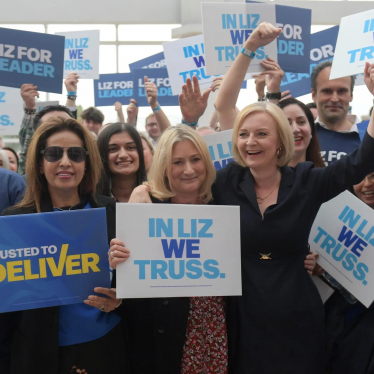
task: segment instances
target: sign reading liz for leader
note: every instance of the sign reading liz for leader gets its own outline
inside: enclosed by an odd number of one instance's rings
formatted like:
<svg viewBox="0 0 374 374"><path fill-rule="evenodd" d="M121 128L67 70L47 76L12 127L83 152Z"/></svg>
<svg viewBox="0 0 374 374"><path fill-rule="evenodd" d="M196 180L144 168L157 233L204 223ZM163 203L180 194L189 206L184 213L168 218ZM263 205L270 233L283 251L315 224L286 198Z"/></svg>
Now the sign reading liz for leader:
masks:
<svg viewBox="0 0 374 374"><path fill-rule="evenodd" d="M1 297L0 312L5 312L71 304L83 302L93 291L94 287L110 287L110 274L107 254L108 248L106 225L106 214L104 208L10 216L0 217L0 289Z"/></svg>
<svg viewBox="0 0 374 374"><path fill-rule="evenodd" d="M68 74L73 73L79 74L80 79L99 79L99 59L100 37L100 30L93 30L91 31L86 31L62 32L55 34L65 36L65 46L64 69L64 78L66 78Z"/></svg>
<svg viewBox="0 0 374 374"><path fill-rule="evenodd" d="M38 91L42 91L61 94L63 81L64 43L64 37L62 36L0 28L0 85L17 88L21 88L24 83L32 83L38 87Z"/></svg>
<svg viewBox="0 0 374 374"><path fill-rule="evenodd" d="M152 204L117 204L117 238L123 241L130 250L130 256L126 262L121 264L117 268L117 297L124 298L214 296L241 295L240 224L239 207L196 205Z"/></svg>
<svg viewBox="0 0 374 374"><path fill-rule="evenodd" d="M373 270L374 258L374 210L350 193L346 191L321 206L310 233L309 242L312 251L319 254L318 264L324 269L363 304L368 308L374 299L374 274Z"/></svg>
<svg viewBox="0 0 374 374"><path fill-rule="evenodd" d="M369 11L368 11L341 18L340 28L338 36L334 58L330 76L330 79L334 79L356 74L363 73L366 62L374 63L374 9Z"/></svg>

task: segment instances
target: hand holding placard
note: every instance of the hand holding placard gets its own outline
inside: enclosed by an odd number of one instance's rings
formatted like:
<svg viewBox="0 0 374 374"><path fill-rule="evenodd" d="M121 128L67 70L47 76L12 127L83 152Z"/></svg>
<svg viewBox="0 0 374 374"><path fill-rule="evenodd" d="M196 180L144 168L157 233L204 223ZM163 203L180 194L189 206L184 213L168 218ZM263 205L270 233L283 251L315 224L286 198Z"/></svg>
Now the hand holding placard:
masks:
<svg viewBox="0 0 374 374"><path fill-rule="evenodd" d="M179 102L183 118L183 120L189 123L193 123L197 122L204 113L206 109L208 101L209 95L212 90L211 88L206 89L202 95L201 94L198 79L196 76L193 76L193 86L190 78L187 78L186 83L182 87L182 92L179 96Z"/></svg>
<svg viewBox="0 0 374 374"><path fill-rule="evenodd" d="M77 85L79 81L80 76L76 73L70 73L65 80L64 83L67 90L67 92L76 92L77 90Z"/></svg>
<svg viewBox="0 0 374 374"><path fill-rule="evenodd" d="M148 102L152 109L156 109L158 107L157 98L157 87L155 83L149 82L148 78L149 77L145 76L144 77L145 90Z"/></svg>
<svg viewBox="0 0 374 374"><path fill-rule="evenodd" d="M35 101L35 97L39 97L39 92L37 91L37 87L32 84L23 84L21 87L21 95L23 100L25 104L25 108L28 109L34 109L36 105Z"/></svg>
<svg viewBox="0 0 374 374"><path fill-rule="evenodd" d="M260 47L265 46L269 44L273 41L281 34L282 30L281 28L277 28L271 24L266 22L263 22L257 27L249 37L244 44L244 48L248 49L254 52Z"/></svg>
<svg viewBox="0 0 374 374"><path fill-rule="evenodd" d="M126 248L124 243L120 240L115 238L111 240L110 244L110 248L108 252L108 257L111 268L116 269L118 264L124 262L129 258L130 254L130 250Z"/></svg>
<svg viewBox="0 0 374 374"><path fill-rule="evenodd" d="M371 64L367 62L366 61L364 75L364 80L367 87L372 95L374 95L374 64Z"/></svg>

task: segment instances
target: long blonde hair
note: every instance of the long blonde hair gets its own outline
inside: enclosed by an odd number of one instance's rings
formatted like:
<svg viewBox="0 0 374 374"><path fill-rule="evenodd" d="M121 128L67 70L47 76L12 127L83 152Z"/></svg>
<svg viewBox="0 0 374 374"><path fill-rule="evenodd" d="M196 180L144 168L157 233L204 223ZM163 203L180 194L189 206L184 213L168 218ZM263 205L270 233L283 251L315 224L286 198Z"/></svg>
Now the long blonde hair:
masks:
<svg viewBox="0 0 374 374"><path fill-rule="evenodd" d="M171 177L172 154L174 145L179 142L188 140L192 142L197 149L201 156L206 169L206 177L199 191L199 197L204 204L212 200L211 187L215 180L216 172L209 153L208 147L200 135L194 130L185 125L179 125L175 127L170 127L164 132L159 141L157 146L149 173L148 184L151 189L151 194L156 198L162 200L170 199L176 195L169 181Z"/></svg>
<svg viewBox="0 0 374 374"><path fill-rule="evenodd" d="M251 114L257 112L264 112L270 115L275 121L277 125L277 131L279 140L281 144L279 155L277 162L277 166L282 167L286 166L290 161L294 153L294 139L290 125L284 113L277 105L266 102L257 102L259 103L254 103L247 106L240 111L235 121L233 130L232 145L232 151L235 159L240 166L247 167L241 155L237 146L239 131L245 119Z"/></svg>
<svg viewBox="0 0 374 374"><path fill-rule="evenodd" d="M40 152L46 148L48 139L51 135L59 132L66 131L74 133L82 140L84 148L88 151L88 155L86 159L86 170L83 178L79 186L79 192L81 196L91 193L95 193L97 184L101 175L102 165L96 143L93 139L91 133L83 126L74 119L67 119L60 117L54 117L47 120L35 131L27 153L26 166L26 173L27 185L25 194L23 200L15 207L36 207L37 212L41 212L41 199L43 194L49 194L48 189L48 183L44 175L39 171L43 156Z"/></svg>

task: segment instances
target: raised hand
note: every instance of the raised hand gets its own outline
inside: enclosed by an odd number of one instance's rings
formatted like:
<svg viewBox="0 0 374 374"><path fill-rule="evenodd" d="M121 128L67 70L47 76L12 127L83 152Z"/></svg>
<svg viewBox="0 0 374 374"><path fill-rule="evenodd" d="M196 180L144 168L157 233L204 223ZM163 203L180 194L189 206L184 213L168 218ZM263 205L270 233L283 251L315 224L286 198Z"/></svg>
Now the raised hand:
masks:
<svg viewBox="0 0 374 374"><path fill-rule="evenodd" d="M245 43L244 47L249 49L254 52L256 50L261 46L265 46L269 44L277 38L281 34L282 29L278 28L267 22L263 22L254 30Z"/></svg>
<svg viewBox="0 0 374 374"><path fill-rule="evenodd" d="M366 62L365 66L364 75L364 80L367 87L371 94L374 95L374 64L369 64L371 63Z"/></svg>
<svg viewBox="0 0 374 374"><path fill-rule="evenodd" d="M152 109L156 109L158 106L157 100L157 96L158 92L157 93L157 88L156 84L149 82L148 78L146 75L144 78L145 85L145 89L146 95L148 102Z"/></svg>
<svg viewBox="0 0 374 374"><path fill-rule="evenodd" d="M37 86L35 86L32 84L22 84L20 92L23 100L25 104L25 108L28 109L34 109L36 105L35 102L35 97L39 97L39 94L37 90Z"/></svg>
<svg viewBox="0 0 374 374"><path fill-rule="evenodd" d="M284 71L280 68L279 64L272 59L273 58L268 57L267 60L262 60L261 62L261 66L265 68L267 70L262 72L258 75L263 76L265 76L265 84L267 88L267 91L271 93L276 93L280 91L280 86L284 75Z"/></svg>
<svg viewBox="0 0 374 374"><path fill-rule="evenodd" d="M135 99L130 99L130 103L127 107L127 123L131 125L135 125L138 112L138 110L137 103Z"/></svg>
<svg viewBox="0 0 374 374"><path fill-rule="evenodd" d="M201 94L198 80L197 76L193 76L192 83L190 78L187 78L186 83L182 87L182 92L179 96L179 102L183 118L185 122L192 123L197 122L204 113L206 109L210 92L213 90L210 88L206 89L203 94Z"/></svg>
<svg viewBox="0 0 374 374"><path fill-rule="evenodd" d="M70 73L67 77L64 82L67 92L72 92L77 91L77 85L79 81L79 75L76 73Z"/></svg>

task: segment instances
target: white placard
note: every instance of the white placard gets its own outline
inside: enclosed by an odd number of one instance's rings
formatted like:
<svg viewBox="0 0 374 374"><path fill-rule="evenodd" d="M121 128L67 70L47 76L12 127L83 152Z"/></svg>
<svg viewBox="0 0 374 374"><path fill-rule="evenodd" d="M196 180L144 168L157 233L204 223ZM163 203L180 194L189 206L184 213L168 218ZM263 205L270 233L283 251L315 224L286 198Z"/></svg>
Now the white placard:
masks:
<svg viewBox="0 0 374 374"><path fill-rule="evenodd" d="M41 111L43 109L48 106L55 105L59 105L59 101L37 101L36 104L36 111L37 113Z"/></svg>
<svg viewBox="0 0 374 374"><path fill-rule="evenodd" d="M233 130L228 130L220 132L213 134L204 135L203 138L208 147L209 151L211 157L216 170L219 170L226 167L229 162L233 161L232 148L232 136Z"/></svg>
<svg viewBox="0 0 374 374"><path fill-rule="evenodd" d="M346 191L321 206L310 233L309 242L312 251L319 254L318 264L324 269L363 304L368 308L374 299L374 211L350 192Z"/></svg>
<svg viewBox="0 0 374 374"><path fill-rule="evenodd" d="M211 75L218 74L225 74L233 63L236 57L240 52L245 41L259 24L266 21L276 26L275 4L219 3L202 3L202 10L203 30L205 50L206 70L207 74ZM252 61L248 69L248 73L257 73L263 70L260 66L260 61L269 56L277 62L277 46L276 40L266 46L259 48L256 53L256 57Z"/></svg>
<svg viewBox="0 0 374 374"><path fill-rule="evenodd" d="M23 117L24 113L23 106L23 101L20 92L20 88L13 88L0 86L0 136L5 135L18 135Z"/></svg>
<svg viewBox="0 0 374 374"><path fill-rule="evenodd" d="M374 9L369 11L364 12L341 18L340 27L331 71L330 75L330 79L334 79L342 77L363 73L366 62L374 63Z"/></svg>
<svg viewBox="0 0 374 374"><path fill-rule="evenodd" d="M64 70L64 79L70 73L76 72L80 77L80 79L99 79L99 58L100 36L100 30L91 30L93 31L60 32L55 34L65 36L65 47Z"/></svg>
<svg viewBox="0 0 374 374"><path fill-rule="evenodd" d="M325 303L331 296L334 292L334 289L329 286L318 277L313 275L312 278L313 282L314 282L321 297L323 303Z"/></svg>
<svg viewBox="0 0 374 374"><path fill-rule="evenodd" d="M215 296L241 295L240 222L239 207L199 205L153 204L126 204L116 203L116 237L123 241L130 250L131 254L128 260L117 267L117 297L124 298L172 297Z"/></svg>

